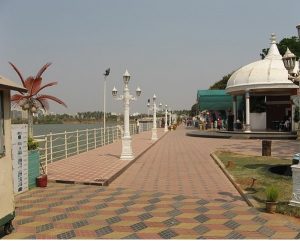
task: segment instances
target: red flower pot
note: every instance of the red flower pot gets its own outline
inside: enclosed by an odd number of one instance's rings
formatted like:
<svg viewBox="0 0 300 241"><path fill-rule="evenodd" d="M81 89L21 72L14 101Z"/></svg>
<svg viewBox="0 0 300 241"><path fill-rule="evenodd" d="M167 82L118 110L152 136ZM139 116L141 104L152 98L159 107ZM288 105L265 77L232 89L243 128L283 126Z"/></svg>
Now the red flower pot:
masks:
<svg viewBox="0 0 300 241"><path fill-rule="evenodd" d="M38 177L37 176L36 181L37 187L47 187L47 175L42 175Z"/></svg>

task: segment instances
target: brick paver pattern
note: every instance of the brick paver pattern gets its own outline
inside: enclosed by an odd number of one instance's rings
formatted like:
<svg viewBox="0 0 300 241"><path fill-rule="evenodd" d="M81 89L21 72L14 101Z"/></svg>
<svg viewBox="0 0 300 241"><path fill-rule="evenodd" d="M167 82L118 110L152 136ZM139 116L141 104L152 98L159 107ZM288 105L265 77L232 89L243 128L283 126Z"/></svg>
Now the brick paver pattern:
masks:
<svg viewBox="0 0 300 241"><path fill-rule="evenodd" d="M108 187L74 184L66 184L50 183L47 188L36 188L17 196L16 217L14 221L15 231L4 238L19 239L23 238L34 239L93 239L97 238L112 239L167 239L171 238L180 239L246 239L289 239L300 238L300 224L299 220L280 215L268 214L247 206L238 193L210 157L210 153L217 149L227 149L244 153L261 155L261 140L229 140L197 138L185 136L185 131L182 127L169 133L143 155L128 169ZM272 155L291 157L298 149L295 141L273 141ZM287 147L283 150L276 147Z"/></svg>

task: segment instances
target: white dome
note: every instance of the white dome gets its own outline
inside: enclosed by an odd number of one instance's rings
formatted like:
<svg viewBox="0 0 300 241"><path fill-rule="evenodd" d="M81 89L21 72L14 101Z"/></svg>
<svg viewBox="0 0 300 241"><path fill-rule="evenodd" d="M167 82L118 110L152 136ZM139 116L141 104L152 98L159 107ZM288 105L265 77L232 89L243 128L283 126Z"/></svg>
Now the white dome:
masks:
<svg viewBox="0 0 300 241"><path fill-rule="evenodd" d="M249 64L241 68L234 72L228 81L226 91L230 93L233 92L241 92L246 90L267 89L291 89L298 88L298 86L288 79L288 72L285 68L283 63L282 58L278 50L275 39L275 35L272 34L271 42L271 46L266 57L262 60L257 61Z"/></svg>

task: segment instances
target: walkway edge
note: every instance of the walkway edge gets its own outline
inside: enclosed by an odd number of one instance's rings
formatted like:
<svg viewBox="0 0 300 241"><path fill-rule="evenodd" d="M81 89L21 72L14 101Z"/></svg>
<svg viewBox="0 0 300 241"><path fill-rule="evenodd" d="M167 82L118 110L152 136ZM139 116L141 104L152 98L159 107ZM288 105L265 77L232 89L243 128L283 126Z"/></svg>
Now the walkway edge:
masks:
<svg viewBox="0 0 300 241"><path fill-rule="evenodd" d="M105 181L104 186L108 186L111 183L124 172L133 164L143 155L151 148L154 146L167 135L170 131L166 132L156 141L148 147L143 151L136 157L125 166L116 173L111 177Z"/></svg>
<svg viewBox="0 0 300 241"><path fill-rule="evenodd" d="M234 180L234 179L231 174L227 171L224 165L220 159L219 159L215 153L211 153L210 155L214 160L215 162L220 168L229 180L240 194L247 204L251 207L255 207L249 199L248 197L241 188Z"/></svg>

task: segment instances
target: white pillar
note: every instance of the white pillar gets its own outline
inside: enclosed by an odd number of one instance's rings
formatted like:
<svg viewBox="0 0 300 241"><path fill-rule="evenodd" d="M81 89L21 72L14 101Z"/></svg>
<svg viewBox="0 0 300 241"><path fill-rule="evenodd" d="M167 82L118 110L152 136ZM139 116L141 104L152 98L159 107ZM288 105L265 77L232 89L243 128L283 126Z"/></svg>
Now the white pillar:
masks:
<svg viewBox="0 0 300 241"><path fill-rule="evenodd" d="M290 201L290 205L300 207L300 166L299 164L297 165L293 165L291 166L292 170L293 185L292 196L292 200Z"/></svg>
<svg viewBox="0 0 300 241"><path fill-rule="evenodd" d="M104 136L104 142L105 144L106 128L106 75L104 78L104 91L103 95L104 97L103 106L104 104L103 113L103 120Z"/></svg>
<svg viewBox="0 0 300 241"><path fill-rule="evenodd" d="M246 119L245 132L251 132L250 119L250 96L249 91L246 91L245 95L246 109Z"/></svg>
<svg viewBox="0 0 300 241"><path fill-rule="evenodd" d="M237 112L236 108L237 104L236 103L237 97L235 96L233 96L233 111L234 119L234 123L236 123L237 119Z"/></svg>
<svg viewBox="0 0 300 241"><path fill-rule="evenodd" d="M153 101L153 125L152 132L152 136L151 140L154 141L156 141L158 139L157 134L157 130L156 115L156 102L154 98Z"/></svg>
<svg viewBox="0 0 300 241"><path fill-rule="evenodd" d="M124 96L123 102L124 106L124 135L122 138L122 151L120 159L123 160L133 160L134 158L133 152L132 149L130 132L129 127L129 106L130 96L128 86L129 85L125 84L123 92Z"/></svg>
<svg viewBox="0 0 300 241"><path fill-rule="evenodd" d="M167 120L168 116L167 105L164 107L166 108L165 111L165 121L164 132L167 132L168 131Z"/></svg>

